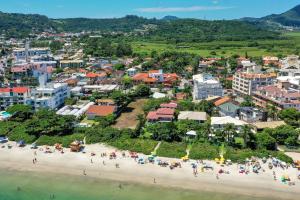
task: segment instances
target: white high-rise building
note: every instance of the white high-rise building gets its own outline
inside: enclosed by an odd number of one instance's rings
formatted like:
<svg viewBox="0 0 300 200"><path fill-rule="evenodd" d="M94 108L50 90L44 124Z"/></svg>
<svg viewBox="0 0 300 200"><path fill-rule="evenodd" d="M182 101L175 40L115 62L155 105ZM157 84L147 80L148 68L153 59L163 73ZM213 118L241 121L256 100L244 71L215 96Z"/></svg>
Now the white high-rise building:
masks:
<svg viewBox="0 0 300 200"><path fill-rule="evenodd" d="M218 80L214 78L213 77L212 75L208 74L199 74L193 76L194 87L193 88L193 99L196 100L202 100L212 96L223 96L223 90L222 86Z"/></svg>
<svg viewBox="0 0 300 200"><path fill-rule="evenodd" d="M65 83L51 83L45 84L45 82L43 83L42 77L40 80L40 86L36 88L31 90L31 97L26 100L26 104L33 106L34 109L45 108L56 109L60 107L64 104L64 100L69 97L70 97L70 90L67 84Z"/></svg>

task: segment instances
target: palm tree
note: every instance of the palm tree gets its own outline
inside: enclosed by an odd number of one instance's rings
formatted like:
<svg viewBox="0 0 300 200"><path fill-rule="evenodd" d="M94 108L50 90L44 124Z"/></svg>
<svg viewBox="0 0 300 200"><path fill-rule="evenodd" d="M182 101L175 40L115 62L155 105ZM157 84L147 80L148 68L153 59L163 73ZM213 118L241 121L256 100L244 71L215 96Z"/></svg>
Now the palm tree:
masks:
<svg viewBox="0 0 300 200"><path fill-rule="evenodd" d="M249 125L244 125L241 130L240 132L240 136L243 138L244 142L244 147L247 147L249 142L251 138L251 136L250 136L252 133L251 129Z"/></svg>
<svg viewBox="0 0 300 200"><path fill-rule="evenodd" d="M223 132L225 134L227 142L230 144L231 144L234 137L236 133L235 129L235 125L231 123L229 123L225 125Z"/></svg>

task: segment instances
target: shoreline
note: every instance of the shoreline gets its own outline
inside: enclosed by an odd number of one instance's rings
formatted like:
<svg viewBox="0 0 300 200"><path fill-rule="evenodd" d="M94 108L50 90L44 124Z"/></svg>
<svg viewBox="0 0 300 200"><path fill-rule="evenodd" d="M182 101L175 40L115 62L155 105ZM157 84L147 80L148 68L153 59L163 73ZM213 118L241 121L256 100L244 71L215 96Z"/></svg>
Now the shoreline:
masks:
<svg viewBox="0 0 300 200"><path fill-rule="evenodd" d="M225 166L224 169L230 171L230 174L221 174L218 180L216 177L216 173L221 167L217 165L212 161L206 161L215 167L214 171L201 172L195 177L192 172L191 163L193 162L182 163L182 168L176 168L170 171L169 167L164 168L154 164L147 164L141 165L137 163L130 157L122 158L121 151L117 152L118 157L114 160L104 157L100 157L100 153L116 151L115 149L101 145L86 145L86 154L80 153L72 153L66 150L64 154L57 152L46 154L37 149L37 163L33 165L32 161L34 157L34 151L28 147L22 148L14 147L10 149L5 148L0 150L0 169L11 171L45 173L54 175L81 176L94 179L105 180L150 186L169 188L174 188L191 190L197 192L215 192L227 194L237 194L254 197L265 197L279 199L296 199L300 194L300 181L294 178L296 174L296 169L290 168L287 170L275 169L279 180L281 175L288 174L296 184L295 186L289 186L278 181L274 181L272 175L272 170L266 169L266 172L258 174L250 173L247 175L238 173L237 165ZM171 161L179 161L178 159L162 158L162 160ZM97 156L91 157L90 152L95 152ZM116 163L120 165L120 169L115 167ZM82 173L86 172L86 176Z"/></svg>

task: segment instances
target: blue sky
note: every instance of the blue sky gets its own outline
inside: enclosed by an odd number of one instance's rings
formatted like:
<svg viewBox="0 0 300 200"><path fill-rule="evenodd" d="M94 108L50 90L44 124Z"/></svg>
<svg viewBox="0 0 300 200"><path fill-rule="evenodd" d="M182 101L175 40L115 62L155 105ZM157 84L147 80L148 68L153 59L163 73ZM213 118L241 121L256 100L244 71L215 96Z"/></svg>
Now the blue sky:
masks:
<svg viewBox="0 0 300 200"><path fill-rule="evenodd" d="M102 18L121 17L130 14L142 16L150 18L155 17L160 18L167 15L174 15L180 17L185 17L207 19L234 19L244 17L260 17L274 13L281 13L299 4L300 4L300 0L0 0L0 11L5 12L30 13L34 13L46 15L52 18L83 17L96 18Z"/></svg>

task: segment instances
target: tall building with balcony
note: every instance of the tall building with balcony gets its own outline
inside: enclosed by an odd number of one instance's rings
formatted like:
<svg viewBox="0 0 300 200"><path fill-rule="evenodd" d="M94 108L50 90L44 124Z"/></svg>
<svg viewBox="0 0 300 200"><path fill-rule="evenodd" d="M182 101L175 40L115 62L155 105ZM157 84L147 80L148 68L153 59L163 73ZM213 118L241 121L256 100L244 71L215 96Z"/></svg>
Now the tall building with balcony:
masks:
<svg viewBox="0 0 300 200"><path fill-rule="evenodd" d="M8 107L12 105L19 104L25 104L26 100L30 95L30 91L29 88L25 87L11 87L13 88L7 87L9 88L0 88L0 110L4 110Z"/></svg>
<svg viewBox="0 0 300 200"><path fill-rule="evenodd" d="M233 77L233 82L232 87L235 93L242 95L250 95L259 87L271 85L275 83L276 81L277 74L273 72L268 73L262 72L258 66L253 66L253 68L248 68L246 72L236 72Z"/></svg>

